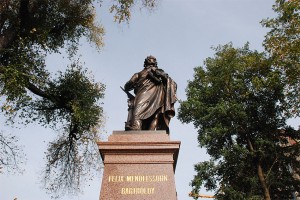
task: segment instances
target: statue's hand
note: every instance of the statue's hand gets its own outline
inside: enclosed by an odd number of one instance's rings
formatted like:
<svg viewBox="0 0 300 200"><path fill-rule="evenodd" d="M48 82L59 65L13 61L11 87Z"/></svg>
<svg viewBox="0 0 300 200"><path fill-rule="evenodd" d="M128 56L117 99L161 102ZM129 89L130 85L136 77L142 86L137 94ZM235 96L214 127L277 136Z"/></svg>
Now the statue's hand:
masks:
<svg viewBox="0 0 300 200"><path fill-rule="evenodd" d="M157 76L162 78L163 80L167 80L168 78L169 77L167 73L165 73L162 69L159 69L155 70L155 72Z"/></svg>
<svg viewBox="0 0 300 200"><path fill-rule="evenodd" d="M161 79L160 78L155 76L151 70L150 72L149 70L148 75L150 78L152 80L156 83L158 84L161 83Z"/></svg>

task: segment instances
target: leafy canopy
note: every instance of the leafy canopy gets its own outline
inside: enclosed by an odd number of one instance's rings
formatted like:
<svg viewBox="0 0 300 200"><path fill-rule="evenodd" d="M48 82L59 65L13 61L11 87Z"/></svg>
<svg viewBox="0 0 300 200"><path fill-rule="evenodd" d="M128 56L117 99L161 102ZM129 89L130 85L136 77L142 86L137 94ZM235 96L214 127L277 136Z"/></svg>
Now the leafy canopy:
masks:
<svg viewBox="0 0 300 200"><path fill-rule="evenodd" d="M250 50L247 43L243 48L235 48L230 44L215 48L215 57L205 59L204 66L195 67L194 79L188 83L187 91L187 100L182 102L179 109L179 119L186 123L192 122L198 131L198 140L201 147L205 147L211 157L211 161L200 162L194 166L197 173L192 181L193 192L198 193L202 185L209 190L216 191L217 199L252 199L256 197L268 199L268 195L273 199L291 199L293 191L299 191L299 180L294 178L294 174L289 170L292 165L295 173L299 173L300 162L296 159L299 152L299 145L285 147L281 144L287 144L286 138L299 139L299 133L291 128L287 127L283 104L285 100L284 92L283 75L281 71L272 66L272 60L268 59L265 54ZM284 127L285 131L279 131Z"/></svg>
<svg viewBox="0 0 300 200"><path fill-rule="evenodd" d="M299 116L300 106L299 94L300 88L300 20L300 1L296 0L276 0L273 10L278 14L276 18L269 18L262 21L262 25L270 29L270 30L265 37L264 45L267 52L269 52L274 60L274 65L276 66L285 72L285 77L283 77L288 86L285 88L287 95L288 100L286 106L290 110L287 110L290 116Z"/></svg>
<svg viewBox="0 0 300 200"><path fill-rule="evenodd" d="M53 128L58 131L58 138L49 145L46 154L46 167L44 175L45 187L56 197L67 192L74 193L80 190L79 184L85 180L84 176L90 174L90 179L93 175L92 171L99 168L100 159L95 141L99 138L100 130L104 123L103 109L101 101L104 97L105 85L97 83L89 73L75 57L77 53L79 43L81 38L85 38L99 50L103 45L104 28L96 20L95 6L101 6L101 1L87 0L1 0L0 5L0 97L1 102L0 109L10 123L14 123L16 117L20 117L25 123L36 122L44 126ZM150 9L156 6L156 0L131 1L113 0L110 12L114 13L116 21L120 23L130 19L131 8L137 4ZM47 70L45 59L50 53L61 53L67 51L71 64L54 75ZM0 153L8 156L6 160L1 159L0 165L18 164L11 153L18 152L19 147L11 143L9 148L16 151L6 151L7 147L0 147ZM16 141L8 135L0 140L0 145L6 144L6 141Z"/></svg>

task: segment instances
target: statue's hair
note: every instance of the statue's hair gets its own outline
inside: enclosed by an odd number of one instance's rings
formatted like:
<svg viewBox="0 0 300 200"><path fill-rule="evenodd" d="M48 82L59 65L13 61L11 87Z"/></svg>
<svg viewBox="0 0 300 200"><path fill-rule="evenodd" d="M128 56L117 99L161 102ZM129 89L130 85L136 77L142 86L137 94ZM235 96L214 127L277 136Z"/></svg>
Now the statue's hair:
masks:
<svg viewBox="0 0 300 200"><path fill-rule="evenodd" d="M144 62L144 67L148 65L153 65L157 66L157 61L155 57L151 55L149 56L147 56Z"/></svg>

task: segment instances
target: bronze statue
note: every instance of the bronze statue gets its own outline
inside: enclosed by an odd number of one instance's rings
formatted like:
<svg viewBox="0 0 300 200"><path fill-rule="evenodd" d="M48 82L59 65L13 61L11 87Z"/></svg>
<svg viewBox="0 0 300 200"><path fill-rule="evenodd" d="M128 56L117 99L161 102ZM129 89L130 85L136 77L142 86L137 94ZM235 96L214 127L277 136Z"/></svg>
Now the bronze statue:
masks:
<svg viewBox="0 0 300 200"><path fill-rule="evenodd" d="M125 85L123 90L127 93L128 97L128 118L125 124L125 130L166 130L169 134L169 123L171 118L175 116L175 112L174 105L177 99L176 95L177 85L162 69L158 68L156 58L152 56L148 56L144 62L144 69L139 72L134 74L131 78ZM130 90L134 90L135 97L129 93Z"/></svg>

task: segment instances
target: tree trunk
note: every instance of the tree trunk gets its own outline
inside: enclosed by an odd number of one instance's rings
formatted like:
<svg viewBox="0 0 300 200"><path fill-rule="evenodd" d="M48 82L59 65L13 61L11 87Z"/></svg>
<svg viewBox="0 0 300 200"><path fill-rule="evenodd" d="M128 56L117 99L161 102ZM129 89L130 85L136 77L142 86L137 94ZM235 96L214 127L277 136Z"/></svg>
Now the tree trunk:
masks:
<svg viewBox="0 0 300 200"><path fill-rule="evenodd" d="M258 160L257 163L257 171L258 175L263 191L265 200L271 200L270 196L269 189L266 182L262 168L260 160Z"/></svg>
<svg viewBox="0 0 300 200"><path fill-rule="evenodd" d="M260 183L263 190L264 198L266 200L271 200L270 195L269 189L267 185L263 171L261 164L260 158L257 158L256 160L257 174L259 178ZM249 150L252 152L254 152L254 149L252 143L248 137L247 141L249 146Z"/></svg>

